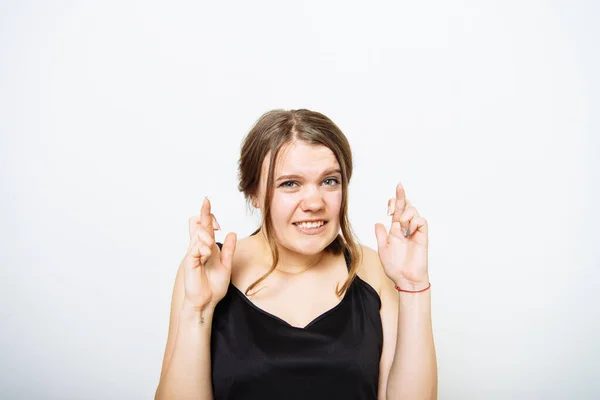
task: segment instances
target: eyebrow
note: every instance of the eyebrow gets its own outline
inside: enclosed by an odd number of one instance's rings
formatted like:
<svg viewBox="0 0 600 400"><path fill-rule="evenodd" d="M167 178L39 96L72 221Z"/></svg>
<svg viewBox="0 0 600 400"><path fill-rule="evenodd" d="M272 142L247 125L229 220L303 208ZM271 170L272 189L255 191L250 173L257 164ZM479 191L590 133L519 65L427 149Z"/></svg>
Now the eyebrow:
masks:
<svg viewBox="0 0 600 400"><path fill-rule="evenodd" d="M282 175L275 179L278 181L286 179L298 179L303 177L302 175L294 174L290 174L286 175ZM332 169L325 170L321 175L321 177L327 175L338 174L342 175L340 169L336 168L332 168Z"/></svg>

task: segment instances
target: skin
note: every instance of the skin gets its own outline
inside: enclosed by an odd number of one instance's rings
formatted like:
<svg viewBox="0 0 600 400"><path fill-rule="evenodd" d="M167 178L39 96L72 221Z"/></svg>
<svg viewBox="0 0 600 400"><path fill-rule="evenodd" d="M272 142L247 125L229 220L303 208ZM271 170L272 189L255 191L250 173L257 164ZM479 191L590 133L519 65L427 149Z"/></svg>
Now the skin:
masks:
<svg viewBox="0 0 600 400"><path fill-rule="evenodd" d="M335 256L322 252L339 232L339 213L342 195L340 174L331 171L340 168L331 150L323 146L312 145L299 141L286 146L275 164L275 189L271 205L271 216L280 257L276 270L263 281L249 298L256 306L298 327L303 327L341 301L335 293L336 285L343 283L347 277L347 269L342 255ZM428 223L407 200L403 186L396 186L396 196L388 202L391 225L388 231L383 224L375 224L378 251L362 246L363 258L356 273L377 291L382 301L381 314L384 342L380 364L379 399L432 399L437 397L437 368L431 321L430 290L420 291L430 285L427 267ZM238 240L232 232L225 239L222 252L214 243L214 230L220 228L210 209L210 202L205 199L199 216L190 218L190 246L178 273L174 288L168 341L156 398L171 398L180 394L206 399L212 398L210 383L210 331L214 307L224 295L229 281L242 291L268 270L271 264L270 251L265 236L261 234ZM304 235L292 223L306 219L323 219L329 221L320 235ZM254 201L260 209L264 203L267 164L263 164L260 189ZM419 293L396 291L395 287ZM297 175L279 180L280 175Z"/></svg>
<svg viewBox="0 0 600 400"><path fill-rule="evenodd" d="M280 254L279 270L286 270L293 273L304 270L312 265L317 264L322 255L322 251L334 240L340 230L339 215L342 198L341 174L339 164L331 150L323 146L310 145L301 141L296 141L281 148L274 170L274 191L271 203L271 219L274 229L274 234ZM308 235L301 233L293 223L314 219L327 221L324 232L318 235ZM266 178L269 167L269 155L266 156L262 166L259 194L252 199L262 210L264 202L266 187Z"/></svg>

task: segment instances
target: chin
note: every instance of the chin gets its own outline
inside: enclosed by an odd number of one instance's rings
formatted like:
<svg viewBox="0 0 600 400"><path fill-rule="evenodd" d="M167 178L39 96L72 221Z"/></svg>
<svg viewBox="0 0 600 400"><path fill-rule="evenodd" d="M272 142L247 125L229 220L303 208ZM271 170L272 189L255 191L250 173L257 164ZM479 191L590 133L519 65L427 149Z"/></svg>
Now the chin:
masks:
<svg viewBox="0 0 600 400"><path fill-rule="evenodd" d="M327 247L330 242L328 243L323 243L307 244L303 246L301 243L294 243L293 247L289 248L291 250L299 254L310 256L316 255L323 251Z"/></svg>

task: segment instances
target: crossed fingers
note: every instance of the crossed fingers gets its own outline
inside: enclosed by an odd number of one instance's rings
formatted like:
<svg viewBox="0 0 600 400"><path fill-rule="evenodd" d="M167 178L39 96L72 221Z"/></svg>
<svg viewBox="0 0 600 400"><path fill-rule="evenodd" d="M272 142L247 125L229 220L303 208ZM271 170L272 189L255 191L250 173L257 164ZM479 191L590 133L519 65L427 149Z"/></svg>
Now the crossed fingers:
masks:
<svg viewBox="0 0 600 400"><path fill-rule="evenodd" d="M392 215L392 225L390 229L390 233L399 236L409 237L417 231L419 227L424 225L425 221L420 215L418 211L406 197L405 191L403 186L400 182L396 188L396 197L389 200L388 203L388 215Z"/></svg>

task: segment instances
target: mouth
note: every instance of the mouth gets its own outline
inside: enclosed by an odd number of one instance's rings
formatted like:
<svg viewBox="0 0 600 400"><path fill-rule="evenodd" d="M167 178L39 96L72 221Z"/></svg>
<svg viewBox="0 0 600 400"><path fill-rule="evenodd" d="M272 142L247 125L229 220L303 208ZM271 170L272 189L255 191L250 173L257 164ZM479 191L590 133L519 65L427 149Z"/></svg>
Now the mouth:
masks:
<svg viewBox="0 0 600 400"><path fill-rule="evenodd" d="M327 225L328 221L324 220L319 221L301 222L292 223L301 233L308 234L316 234L320 233L324 230L326 225Z"/></svg>

